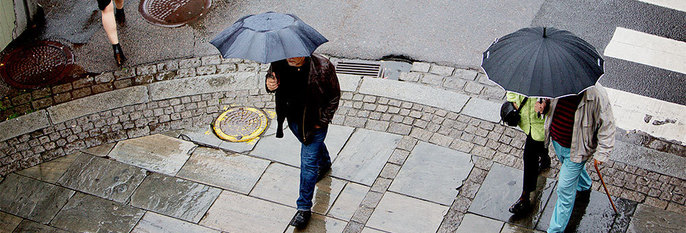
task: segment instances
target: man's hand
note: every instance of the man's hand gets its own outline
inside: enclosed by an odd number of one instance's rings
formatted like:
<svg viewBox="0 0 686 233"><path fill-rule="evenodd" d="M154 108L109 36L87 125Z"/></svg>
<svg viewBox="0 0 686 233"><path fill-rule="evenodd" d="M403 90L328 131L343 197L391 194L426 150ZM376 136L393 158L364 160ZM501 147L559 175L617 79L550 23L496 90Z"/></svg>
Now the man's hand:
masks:
<svg viewBox="0 0 686 233"><path fill-rule="evenodd" d="M266 84L267 88L269 91L273 91L277 89L279 85L279 82L274 72L272 72L272 76L271 77L266 79Z"/></svg>
<svg viewBox="0 0 686 233"><path fill-rule="evenodd" d="M320 126L315 124L314 127L316 129L322 128Z"/></svg>

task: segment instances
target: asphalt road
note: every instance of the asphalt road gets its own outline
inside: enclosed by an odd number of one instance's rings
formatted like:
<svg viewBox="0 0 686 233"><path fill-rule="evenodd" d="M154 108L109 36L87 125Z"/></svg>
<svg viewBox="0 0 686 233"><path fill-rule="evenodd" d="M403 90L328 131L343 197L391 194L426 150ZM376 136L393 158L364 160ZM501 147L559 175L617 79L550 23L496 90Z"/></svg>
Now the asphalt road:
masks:
<svg viewBox="0 0 686 233"><path fill-rule="evenodd" d="M120 29L120 40L129 59L128 65L145 64L175 58L211 55L218 53L207 41L243 15L271 11L294 13L318 30L331 41L318 48L318 52L346 58L379 59L388 55L403 55L419 61L426 61L465 68L479 68L482 51L486 49L494 39L526 26L551 26L568 30L589 41L602 53L610 40L616 27L622 27L686 42L686 13L631 0L484 0L480 1L464 0L443 0L429 1L387 0L303 1L284 0L236 1L221 0L214 1L211 11L199 20L180 28L164 28L148 24L138 13L138 1L126 1L127 26ZM606 74L600 81L606 86L650 97L686 105L686 75L612 58L606 58ZM100 27L87 43L74 46L78 64L91 73L117 69L112 60L112 51ZM73 17L74 12L53 8L52 17ZM92 23L93 19L89 14L90 20L74 20L75 23ZM65 0L70 1L90 1L95 8L95 0ZM69 33L62 33L64 37L69 37ZM51 33L52 38L60 33Z"/></svg>

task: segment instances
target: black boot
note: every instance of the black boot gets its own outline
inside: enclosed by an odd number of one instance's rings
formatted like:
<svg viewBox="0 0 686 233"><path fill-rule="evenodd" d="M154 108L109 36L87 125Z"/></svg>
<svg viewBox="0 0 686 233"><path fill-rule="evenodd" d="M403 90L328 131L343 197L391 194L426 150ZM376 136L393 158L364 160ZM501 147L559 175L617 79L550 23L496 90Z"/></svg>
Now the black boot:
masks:
<svg viewBox="0 0 686 233"><path fill-rule="evenodd" d="M512 214L519 215L525 213L527 213L531 208L531 204L528 195L523 195L509 208L509 212L514 213Z"/></svg>
<svg viewBox="0 0 686 233"><path fill-rule="evenodd" d="M115 8L115 19L116 21L120 26L124 25L126 20L125 17L124 9L123 8L121 9Z"/></svg>
<svg viewBox="0 0 686 233"><path fill-rule="evenodd" d="M305 229L311 217L311 211L300 210L299 209L289 224L293 226L297 229Z"/></svg>
<svg viewBox="0 0 686 233"><path fill-rule="evenodd" d="M112 45L114 52L114 58L117 65L118 66L122 66L125 61L126 61L126 57L125 57L122 49L119 43L118 44L114 44Z"/></svg>

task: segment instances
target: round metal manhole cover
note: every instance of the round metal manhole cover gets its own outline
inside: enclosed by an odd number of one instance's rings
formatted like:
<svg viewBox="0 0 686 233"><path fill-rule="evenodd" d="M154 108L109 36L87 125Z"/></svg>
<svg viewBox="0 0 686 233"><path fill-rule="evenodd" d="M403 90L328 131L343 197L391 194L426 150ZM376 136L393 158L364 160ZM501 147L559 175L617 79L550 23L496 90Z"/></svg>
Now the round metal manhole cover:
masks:
<svg viewBox="0 0 686 233"><path fill-rule="evenodd" d="M26 45L20 46L10 51L3 56L0 61L0 76L10 85L17 88L30 89L57 83L72 71L74 67L74 56L68 47L58 42L52 41L37 41Z"/></svg>
<svg viewBox="0 0 686 233"><path fill-rule="evenodd" d="M264 112L258 109L247 107L236 107L227 110L220 115L215 121L213 125L213 129L216 135L221 139L236 142L241 142L248 141L257 137L264 132L268 125L268 118Z"/></svg>
<svg viewBox="0 0 686 233"><path fill-rule="evenodd" d="M188 22L196 19L206 13L209 9L211 5L211 0L144 0L140 2L139 10L144 19L145 19L153 24L166 27L176 27L184 25Z"/></svg>

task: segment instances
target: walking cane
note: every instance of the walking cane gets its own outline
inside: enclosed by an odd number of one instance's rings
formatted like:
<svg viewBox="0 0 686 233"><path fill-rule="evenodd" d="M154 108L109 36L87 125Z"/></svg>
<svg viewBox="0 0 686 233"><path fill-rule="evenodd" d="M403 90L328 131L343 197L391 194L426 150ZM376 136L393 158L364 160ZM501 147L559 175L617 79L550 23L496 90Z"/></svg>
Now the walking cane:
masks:
<svg viewBox="0 0 686 233"><path fill-rule="evenodd" d="M598 167L598 163L597 160L594 159L594 166L600 179L602 185L607 195L615 214L618 214L618 212L613 201L605 184L601 174Z"/></svg>

